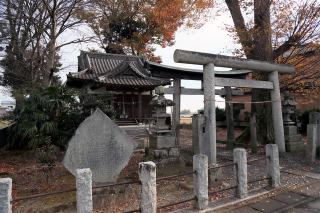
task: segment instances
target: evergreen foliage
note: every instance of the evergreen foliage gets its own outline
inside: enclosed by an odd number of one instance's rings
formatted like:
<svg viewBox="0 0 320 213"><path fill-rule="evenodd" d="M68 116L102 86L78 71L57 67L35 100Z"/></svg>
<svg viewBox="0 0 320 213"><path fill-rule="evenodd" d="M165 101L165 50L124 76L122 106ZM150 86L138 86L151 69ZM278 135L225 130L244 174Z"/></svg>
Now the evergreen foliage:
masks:
<svg viewBox="0 0 320 213"><path fill-rule="evenodd" d="M33 91L29 96L24 99L14 112L12 119L16 122L10 130L9 139L9 147L12 148L22 147L35 150L48 147L48 150L52 150L51 145L63 150L67 147L67 143L80 123L94 111L97 106L110 117L113 118L113 110L103 98L85 94L80 91L73 90L63 85L58 85L45 88L40 88Z"/></svg>

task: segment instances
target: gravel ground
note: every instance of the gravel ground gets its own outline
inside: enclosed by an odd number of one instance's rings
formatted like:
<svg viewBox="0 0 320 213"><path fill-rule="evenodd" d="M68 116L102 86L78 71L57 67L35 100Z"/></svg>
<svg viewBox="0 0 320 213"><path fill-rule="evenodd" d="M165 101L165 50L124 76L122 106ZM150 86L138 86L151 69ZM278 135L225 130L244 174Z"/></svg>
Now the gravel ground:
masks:
<svg viewBox="0 0 320 213"><path fill-rule="evenodd" d="M32 155L21 154L14 152L7 152L0 160L1 169L0 172L0 177L12 177L14 181L13 184L13 198L22 196L40 193L56 191L74 187L75 181L73 177L58 163L56 167L48 173L41 165L36 163ZM137 209L139 207L140 193L140 185L136 184L129 184L131 185L120 186L104 189L94 190L94 202L95 212L119 212ZM71 192L58 195L23 201L14 204L14 212L73 212L75 209L75 193ZM193 197L192 175L169 180L157 181L157 188L158 206L173 203ZM319 172L319 161L312 165L306 164L303 154L288 154L280 158L280 163L283 170L292 169L315 172ZM233 165L219 169L211 170L219 174L218 180L210 185L209 192L213 192L234 186L236 182L234 176ZM143 153L135 153L128 165L122 172L119 178L118 182L129 181L138 179L138 162L143 160ZM264 178L266 174L265 160L260 160L248 164L248 181ZM281 173L281 182L283 186L290 186L298 184L308 183L312 180L305 176ZM187 165L184 167L177 165L157 169L157 176L160 177L192 171L192 165ZM225 149L225 145L219 145L218 150L218 165L224 164L232 162L232 152ZM192 146L192 134L191 129L183 129L181 132L182 150L190 150ZM210 194L211 201L235 195L234 188L229 190ZM193 201L177 205L173 207L164 208L159 212L168 212L173 210L192 206ZM249 184L249 190L253 190L259 188L267 186L267 179ZM265 155L262 149L256 154L252 154L248 149L248 162L252 159L263 158ZM223 140L226 138L224 129L218 129L218 140ZM236 129L236 135L241 134L241 129Z"/></svg>

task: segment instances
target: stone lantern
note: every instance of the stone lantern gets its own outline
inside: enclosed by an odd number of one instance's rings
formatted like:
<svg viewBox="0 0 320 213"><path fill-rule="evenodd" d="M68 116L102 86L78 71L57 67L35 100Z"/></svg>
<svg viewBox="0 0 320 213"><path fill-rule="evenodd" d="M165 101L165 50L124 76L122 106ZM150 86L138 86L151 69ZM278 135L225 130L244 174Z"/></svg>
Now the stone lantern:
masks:
<svg viewBox="0 0 320 213"><path fill-rule="evenodd" d="M150 147L152 150L155 158L162 159L166 159L175 158L179 157L179 150L176 144L176 138L172 132L171 127L171 115L166 112L166 107L175 105L173 101L165 98L164 95L164 88L161 86L156 88L156 92L157 96L151 101L152 110L152 117L154 121L154 125L150 130L150 134L149 138L150 143Z"/></svg>
<svg viewBox="0 0 320 213"><path fill-rule="evenodd" d="M283 122L285 126L295 125L294 124L296 123L292 120L292 116L295 116L296 102L295 102L292 94L291 94L287 91L286 90L283 94L283 99L282 103L283 111L282 109L283 117Z"/></svg>
<svg viewBox="0 0 320 213"><path fill-rule="evenodd" d="M171 115L167 113L166 114L166 109L168 106L172 106L174 105L173 101L165 98L164 95L164 88L161 86L156 88L156 91L157 97L151 101L152 111L152 117L155 121L155 125L153 131L159 134L164 133L171 132Z"/></svg>
<svg viewBox="0 0 320 213"><path fill-rule="evenodd" d="M295 115L296 103L293 96L289 91L285 91L283 94L282 107L283 118L284 130L285 137L286 151L289 152L293 152L302 151L304 148L304 146L301 135L297 133L297 127L295 123L292 119Z"/></svg>

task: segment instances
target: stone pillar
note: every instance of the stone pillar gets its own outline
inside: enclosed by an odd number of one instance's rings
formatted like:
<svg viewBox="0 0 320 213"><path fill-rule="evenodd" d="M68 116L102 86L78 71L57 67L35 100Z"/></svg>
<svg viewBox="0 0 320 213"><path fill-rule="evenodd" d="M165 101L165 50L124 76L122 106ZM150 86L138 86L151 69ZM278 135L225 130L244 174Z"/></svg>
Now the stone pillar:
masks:
<svg viewBox="0 0 320 213"><path fill-rule="evenodd" d="M233 159L235 164L234 168L236 177L237 179L237 183L236 196L239 198L243 198L247 197L248 193L247 178L247 159L246 150L242 148L237 148L233 150Z"/></svg>
<svg viewBox="0 0 320 213"><path fill-rule="evenodd" d="M12 213L12 208L11 204L12 196L12 179L10 178L0 178L0 212L3 213Z"/></svg>
<svg viewBox="0 0 320 213"><path fill-rule="evenodd" d="M320 112L310 112L309 117L309 124L320 124Z"/></svg>
<svg viewBox="0 0 320 213"><path fill-rule="evenodd" d="M266 164L267 168L267 175L269 178L269 182L272 187L279 187L280 185L280 176L279 157L278 146L275 144L267 144L266 147L266 156L267 160Z"/></svg>
<svg viewBox="0 0 320 213"><path fill-rule="evenodd" d="M204 115L200 113L198 114L194 114L192 118L193 134L193 153L196 154L204 154L208 155L207 153L206 146L204 138Z"/></svg>
<svg viewBox="0 0 320 213"><path fill-rule="evenodd" d="M206 208L208 204L208 158L207 156L203 154L198 154L200 155L194 155L193 158L193 169L195 172L193 175L194 189L194 193L196 197L196 200L195 205L197 209L202 210Z"/></svg>
<svg viewBox="0 0 320 213"><path fill-rule="evenodd" d="M228 102L232 101L232 92L231 87L227 86L224 87L224 88L226 92L226 98L225 96L226 104L225 108L226 110L226 114L227 132L227 146L230 150L233 146L234 140L234 126L233 119L234 121L233 114L233 104Z"/></svg>
<svg viewBox="0 0 320 213"><path fill-rule="evenodd" d="M156 179L156 166L154 162L150 161L146 162L139 163L139 178L141 182L142 186L141 187L141 199L140 204L141 212L144 213L156 213L157 207L157 200Z"/></svg>
<svg viewBox="0 0 320 213"><path fill-rule="evenodd" d="M142 120L142 92L139 92L138 95L138 113L139 121L141 124Z"/></svg>
<svg viewBox="0 0 320 213"><path fill-rule="evenodd" d="M272 110L272 114L273 124L274 130L275 142L278 146L279 150L279 152L283 153L286 152L285 142L284 133L283 122L282 111L281 100L279 82L278 71L274 71L270 73L269 74L269 80L273 82L274 88L271 92Z"/></svg>
<svg viewBox="0 0 320 213"><path fill-rule="evenodd" d="M257 132L256 125L257 127L256 120L256 114L252 112L250 115L250 141L251 147L253 152L256 152L257 150L258 141L257 140Z"/></svg>
<svg viewBox="0 0 320 213"><path fill-rule="evenodd" d="M92 173L90 169L88 168L84 168L86 169L77 169L76 172L76 186L77 190L76 194L77 200L77 212L80 213L92 213L93 211L92 191Z"/></svg>
<svg viewBox="0 0 320 213"><path fill-rule="evenodd" d="M199 114L193 114L192 119L192 139L193 151L193 155L198 154L200 153L199 148L199 142L198 125L198 120Z"/></svg>
<svg viewBox="0 0 320 213"><path fill-rule="evenodd" d="M177 145L181 144L180 143L180 112L181 94L181 79L174 79L173 84L173 101L175 105L173 106L172 127L173 133L175 134L176 138Z"/></svg>
<svg viewBox="0 0 320 213"><path fill-rule="evenodd" d="M207 150L207 144L204 138L205 130L205 120L204 115L200 113L198 116L198 120L197 127L198 138L199 154L206 154L208 157L209 153L209 150Z"/></svg>
<svg viewBox="0 0 320 213"><path fill-rule="evenodd" d="M315 162L316 158L317 151L317 147L320 140L320 125L318 124L308 124L307 127L307 137L308 141L306 149L306 152L307 160L311 163Z"/></svg>
<svg viewBox="0 0 320 213"><path fill-rule="evenodd" d="M320 148L320 113L316 112L311 112L309 116L309 123L307 127L307 135L308 141L306 149L306 155L309 162L311 163L315 162L315 161L317 157L317 150L319 146Z"/></svg>
<svg viewBox="0 0 320 213"><path fill-rule="evenodd" d="M217 164L216 163L216 126L215 105L215 81L214 66L213 62L203 66L203 72L204 94L204 105L205 127L205 140L207 144L208 142L208 159L209 165Z"/></svg>

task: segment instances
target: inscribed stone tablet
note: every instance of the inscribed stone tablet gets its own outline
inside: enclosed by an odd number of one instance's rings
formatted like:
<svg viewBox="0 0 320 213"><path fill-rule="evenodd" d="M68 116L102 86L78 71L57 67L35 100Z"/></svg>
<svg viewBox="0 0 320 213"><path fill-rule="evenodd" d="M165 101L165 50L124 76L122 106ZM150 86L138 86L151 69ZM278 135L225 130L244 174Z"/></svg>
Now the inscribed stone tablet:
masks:
<svg viewBox="0 0 320 213"><path fill-rule="evenodd" d="M126 166L137 144L105 114L98 108L94 113L83 121L78 128L69 143L68 148L63 161L63 165L75 176L75 169L86 168L91 168L94 183L95 182L115 182L122 169Z"/></svg>

